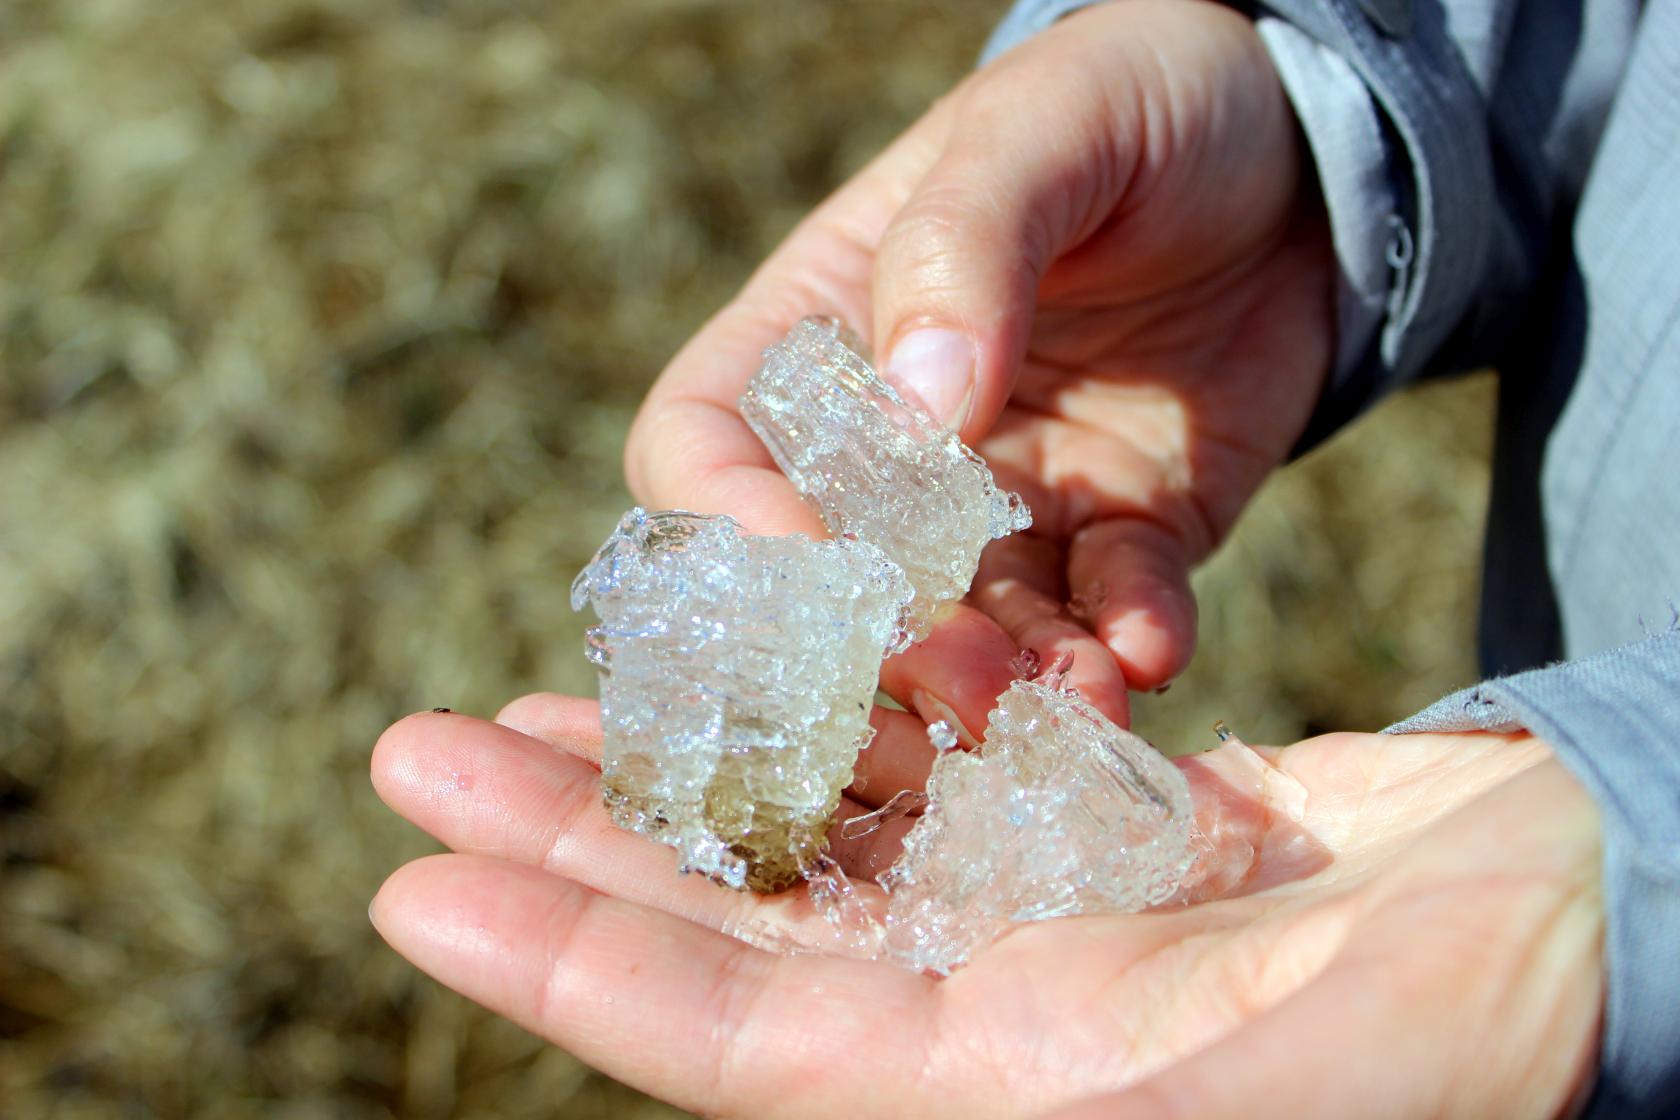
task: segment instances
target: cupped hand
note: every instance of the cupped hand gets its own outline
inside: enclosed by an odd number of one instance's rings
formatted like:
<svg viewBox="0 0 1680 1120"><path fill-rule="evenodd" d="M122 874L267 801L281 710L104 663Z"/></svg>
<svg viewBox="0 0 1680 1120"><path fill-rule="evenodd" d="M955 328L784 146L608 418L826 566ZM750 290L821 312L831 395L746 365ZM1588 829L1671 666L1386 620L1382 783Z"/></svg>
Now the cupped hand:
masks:
<svg viewBox="0 0 1680 1120"><path fill-rule="evenodd" d="M1222 850L1243 863L1221 879L1224 897L1139 915L1063 919L1018 928L943 982L880 963L816 954L780 956L739 939L802 941L814 921L797 892L764 899L677 874L672 851L610 825L599 796L597 708L589 701L538 695L515 703L494 724L448 713L411 716L385 733L374 755L375 786L392 806L454 850L401 868L381 889L371 913L382 935L424 971L626 1082L703 1114L760 1118L877 1115L1025 1116L1066 1108L1068 1116L1226 1117L1301 1116L1557 1115L1591 1075L1601 994L1597 817L1590 799L1533 738L1482 734L1394 736L1329 735L1275 751L1223 748L1183 763ZM900 749L920 727L905 713L877 712L880 740L868 753L888 784L915 783L916 755ZM858 877L884 867L898 833L837 845L836 856Z"/></svg>
<svg viewBox="0 0 1680 1120"><path fill-rule="evenodd" d="M1221 5L1190 0L1138 0L1098 6L1070 17L973 74L803 222L736 296L673 360L639 412L627 450L627 478L643 504L732 514L755 532L823 531L737 413L736 401L762 350L804 314L835 313L862 331L882 358L886 375L984 451L1004 483L1024 493L1036 519L1030 535L995 547L968 604L949 613L938 641L889 662L883 686L929 719L953 714L974 731L1009 678L1007 663L1020 647L1077 654L1072 680L1114 719L1126 718L1126 688L1156 688L1184 666L1194 641L1195 613L1186 572L1218 543L1241 507L1302 431L1330 362L1333 262L1315 182L1305 173L1295 121L1251 21Z"/></svg>

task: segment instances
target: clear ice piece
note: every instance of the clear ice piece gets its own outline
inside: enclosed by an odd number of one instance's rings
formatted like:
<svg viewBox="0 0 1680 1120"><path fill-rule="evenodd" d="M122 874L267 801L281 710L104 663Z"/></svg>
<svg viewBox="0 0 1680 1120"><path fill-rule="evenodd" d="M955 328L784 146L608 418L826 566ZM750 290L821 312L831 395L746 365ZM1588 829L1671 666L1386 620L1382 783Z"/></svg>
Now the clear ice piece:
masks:
<svg viewBox="0 0 1680 1120"><path fill-rule="evenodd" d="M604 798L617 824L677 847L684 867L735 887L771 892L794 883L819 854L861 745L873 734L867 721L882 658L897 636L899 619L912 594L903 573L877 549L856 541L744 536L733 518L675 512L649 513L637 508L627 514L571 588L574 609L590 604L601 620L587 639L590 659L601 671Z"/></svg>
<svg viewBox="0 0 1680 1120"><path fill-rule="evenodd" d="M1120 728L1069 689L1017 679L989 717L984 744L977 752L945 751L936 758L928 788L929 804L905 839L903 854L881 878L889 893L883 950L890 959L915 970L948 974L1017 923L1083 914L1132 912L1165 901L1175 893L1196 855L1194 815L1188 784L1179 769L1142 739Z"/></svg>
<svg viewBox="0 0 1680 1120"><path fill-rule="evenodd" d="M872 834L888 823L913 813L926 805L928 796L920 791L905 789L898 792L884 804L874 811L843 821L841 827L841 837L850 840L860 839Z"/></svg>
<svg viewBox="0 0 1680 1120"><path fill-rule="evenodd" d="M981 550L989 541L1028 527L1031 513L1017 495L999 489L983 459L960 442L956 435L904 400L871 367L836 320L807 317L765 353L765 361L740 398L741 413L795 487L817 509L835 536L852 536L876 545L904 569L916 594L904 621L906 642L925 636L937 604L966 595L977 569Z"/></svg>

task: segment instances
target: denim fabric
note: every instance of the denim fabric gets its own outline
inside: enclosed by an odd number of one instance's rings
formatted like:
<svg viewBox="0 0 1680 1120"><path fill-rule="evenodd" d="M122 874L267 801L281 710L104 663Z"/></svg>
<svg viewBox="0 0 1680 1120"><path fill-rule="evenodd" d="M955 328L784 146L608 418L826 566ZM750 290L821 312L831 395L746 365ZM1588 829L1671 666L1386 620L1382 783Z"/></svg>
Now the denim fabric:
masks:
<svg viewBox="0 0 1680 1120"><path fill-rule="evenodd" d="M1337 366L1301 446L1307 449L1391 389L1412 379L1491 364L1500 370L1500 401L1480 622L1484 671L1509 674L1567 657L1577 660L1488 682L1446 700L1391 730L1525 727L1548 741L1599 802L1605 827L1608 1003L1594 1118L1680 1115L1680 635L1639 636L1669 619L1680 596L1680 133L1680 0L1575 0L1265 0L1258 7L1261 33L1301 119L1326 197L1340 269ZM989 57L1085 4L1074 0L1022 0L993 35Z"/></svg>

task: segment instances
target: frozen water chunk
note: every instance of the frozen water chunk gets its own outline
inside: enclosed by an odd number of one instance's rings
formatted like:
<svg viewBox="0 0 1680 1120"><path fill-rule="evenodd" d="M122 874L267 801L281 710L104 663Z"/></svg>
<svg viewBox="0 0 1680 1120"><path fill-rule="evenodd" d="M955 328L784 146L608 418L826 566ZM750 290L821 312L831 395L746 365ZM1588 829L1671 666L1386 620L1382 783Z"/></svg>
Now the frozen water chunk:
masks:
<svg viewBox="0 0 1680 1120"><path fill-rule="evenodd" d="M764 364L748 385L740 401L741 413L794 485L820 513L835 536L854 536L877 546L904 569L916 594L905 619L906 641L924 637L937 604L964 596L973 581L982 548L990 541L1029 526L1030 513L1017 495L999 490L985 462L927 414L905 402L848 342L849 337L835 320L808 318L797 324L781 342L766 351Z"/></svg>
<svg viewBox="0 0 1680 1120"><path fill-rule="evenodd" d="M601 673L604 797L616 823L677 847L685 866L733 887L772 892L793 883L818 856L859 750L871 739L868 715L882 660L912 593L902 572L875 547L857 542L745 536L732 518L675 512L649 513L637 508L627 514L571 588L574 609L590 604L602 622L588 632L587 653Z"/></svg>
<svg viewBox="0 0 1680 1120"><path fill-rule="evenodd" d="M1198 852L1189 787L1179 769L1143 740L1115 725L1049 674L1040 681L1014 681L989 718L984 744L977 752L942 751L933 766L926 811L905 838L903 854L881 879L889 893L884 946L887 957L915 970L949 973L1016 923L1083 914L1137 911L1173 896Z"/></svg>

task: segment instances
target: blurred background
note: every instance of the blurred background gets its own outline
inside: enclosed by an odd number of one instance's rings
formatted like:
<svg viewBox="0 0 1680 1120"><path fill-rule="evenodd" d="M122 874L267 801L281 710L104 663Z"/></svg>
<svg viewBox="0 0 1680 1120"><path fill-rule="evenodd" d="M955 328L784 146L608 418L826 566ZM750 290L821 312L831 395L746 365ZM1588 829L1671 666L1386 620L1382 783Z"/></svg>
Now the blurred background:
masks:
<svg viewBox="0 0 1680 1120"><path fill-rule="evenodd" d="M628 418L663 362L803 213L968 69L1001 3L681 0L5 0L0 5L0 1113L8 1117L674 1116L439 988L381 946L364 910L384 874L433 846L381 807L365 778L369 746L390 720L438 704L486 716L523 691L593 689L566 585L626 505L618 459ZM1139 702L1139 729L1170 751L1208 746L1216 717L1256 741L1284 742L1321 728L1374 728L1473 678L1471 642L1491 391L1473 379L1394 399L1269 487L1235 537L1200 577L1206 635L1196 665L1168 694Z"/></svg>

